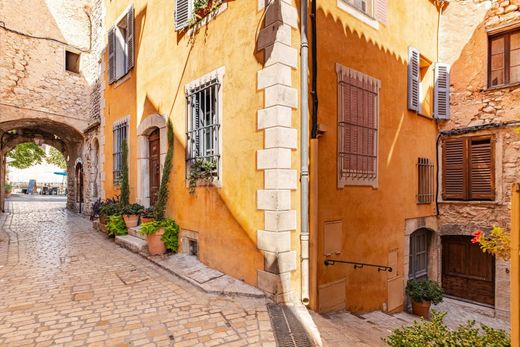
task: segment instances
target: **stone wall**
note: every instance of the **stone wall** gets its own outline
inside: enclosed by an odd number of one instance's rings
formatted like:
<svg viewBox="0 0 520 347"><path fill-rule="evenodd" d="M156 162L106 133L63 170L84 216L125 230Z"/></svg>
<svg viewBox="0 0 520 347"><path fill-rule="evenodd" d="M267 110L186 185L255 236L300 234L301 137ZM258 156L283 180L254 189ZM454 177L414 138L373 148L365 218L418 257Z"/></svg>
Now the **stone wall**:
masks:
<svg viewBox="0 0 520 347"><path fill-rule="evenodd" d="M507 228L510 224L511 185L520 179L520 160L518 155L520 148L520 136L515 130L520 113L520 85L504 87L488 87L488 36L520 26L520 0L507 1L457 0L451 2L441 18L440 47L440 60L451 64L451 120L441 125L441 130L467 129L469 135L493 134L496 138L495 161L495 169L496 200L491 202L478 201L472 202L439 202L439 229L441 235L469 235L478 228L488 232L495 224ZM497 259L496 268L496 312L498 316L507 316L509 309L509 263Z"/></svg>

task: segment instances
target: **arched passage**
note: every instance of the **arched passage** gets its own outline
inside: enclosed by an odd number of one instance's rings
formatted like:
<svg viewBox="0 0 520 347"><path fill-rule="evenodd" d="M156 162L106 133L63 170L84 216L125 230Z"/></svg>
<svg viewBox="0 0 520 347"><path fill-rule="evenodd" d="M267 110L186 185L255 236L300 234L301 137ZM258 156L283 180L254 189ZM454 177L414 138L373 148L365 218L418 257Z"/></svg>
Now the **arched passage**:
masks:
<svg viewBox="0 0 520 347"><path fill-rule="evenodd" d="M67 188L67 208L77 210L76 199L76 186L74 181L75 173L75 164L78 159L81 159L82 148L84 139L82 133L76 128L71 126L67 123L62 123L51 119L33 118L26 118L20 119L20 117L2 122L0 122L0 210L4 210L5 205L4 200L5 196L4 189L6 174L6 162L5 158L6 154L18 144L29 142L33 142L37 144L46 144L54 147L60 151L64 155L67 165L67 173L68 177Z"/></svg>

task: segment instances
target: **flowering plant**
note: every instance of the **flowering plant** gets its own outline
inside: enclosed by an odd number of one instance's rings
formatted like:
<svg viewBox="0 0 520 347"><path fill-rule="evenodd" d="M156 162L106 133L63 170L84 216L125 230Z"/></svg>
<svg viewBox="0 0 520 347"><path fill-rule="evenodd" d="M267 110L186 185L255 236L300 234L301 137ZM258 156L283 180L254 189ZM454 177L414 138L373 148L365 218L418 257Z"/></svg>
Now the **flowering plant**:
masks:
<svg viewBox="0 0 520 347"><path fill-rule="evenodd" d="M470 241L473 243L479 243L480 246L483 252L489 253L494 255L505 260L509 260L510 256L510 237L509 233L502 228L495 225L487 238L481 230L477 230L471 234L475 237Z"/></svg>

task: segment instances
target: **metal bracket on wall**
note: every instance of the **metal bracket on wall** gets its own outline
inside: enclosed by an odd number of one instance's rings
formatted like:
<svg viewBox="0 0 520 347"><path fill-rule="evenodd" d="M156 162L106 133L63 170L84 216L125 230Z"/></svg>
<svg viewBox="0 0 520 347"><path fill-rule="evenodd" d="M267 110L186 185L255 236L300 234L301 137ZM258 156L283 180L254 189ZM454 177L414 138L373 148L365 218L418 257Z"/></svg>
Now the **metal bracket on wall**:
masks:
<svg viewBox="0 0 520 347"><path fill-rule="evenodd" d="M367 267L373 267L377 268L378 272L384 271L391 272L393 271L392 267L387 266L383 265L379 265L364 263L355 262L347 261L332 259L325 259L323 263L327 266L331 266L337 264L335 263L348 264L353 265L354 269L360 269L366 266Z"/></svg>

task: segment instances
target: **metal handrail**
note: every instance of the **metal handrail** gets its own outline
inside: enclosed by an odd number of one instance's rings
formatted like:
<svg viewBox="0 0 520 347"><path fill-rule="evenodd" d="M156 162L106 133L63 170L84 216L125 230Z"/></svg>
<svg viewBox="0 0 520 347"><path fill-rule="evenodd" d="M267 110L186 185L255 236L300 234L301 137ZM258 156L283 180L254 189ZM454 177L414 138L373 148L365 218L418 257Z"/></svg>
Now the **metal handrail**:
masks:
<svg viewBox="0 0 520 347"><path fill-rule="evenodd" d="M337 263L348 264L354 265L354 269L359 269L365 267L374 267L378 269L378 272L384 271L391 272L393 271L392 267L387 266L383 265L379 265L364 263L347 261L332 259L325 259L323 263L327 266L334 265Z"/></svg>

